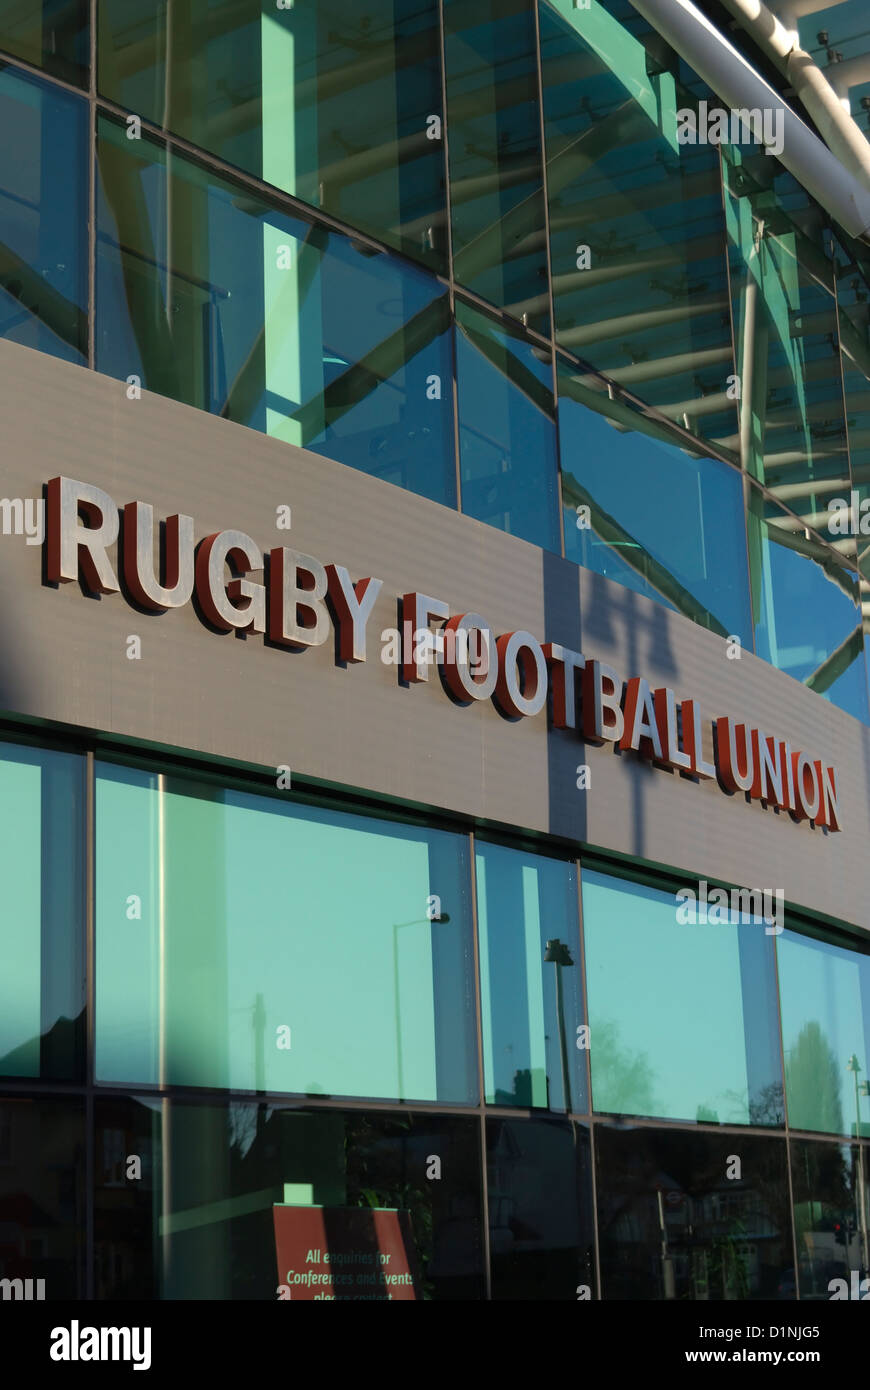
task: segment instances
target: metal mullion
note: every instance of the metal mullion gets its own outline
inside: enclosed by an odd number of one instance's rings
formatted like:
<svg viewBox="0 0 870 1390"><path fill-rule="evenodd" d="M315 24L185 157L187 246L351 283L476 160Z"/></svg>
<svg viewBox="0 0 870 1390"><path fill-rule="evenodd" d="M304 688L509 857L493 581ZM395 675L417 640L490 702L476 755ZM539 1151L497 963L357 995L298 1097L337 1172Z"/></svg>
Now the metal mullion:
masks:
<svg viewBox="0 0 870 1390"><path fill-rule="evenodd" d="M550 235L549 204L547 169L547 157L540 24L540 18L537 0L530 0L533 13L538 105L541 170L550 335L550 353L554 416L554 433L556 460L556 484L559 539L559 555L566 557L564 514L562 491L562 456L559 420L557 367L555 349L555 317Z"/></svg>
<svg viewBox="0 0 870 1390"><path fill-rule="evenodd" d="M88 95L89 107L88 140L88 336L87 354L88 365L92 370L96 369L96 222L96 175L97 143L96 135L97 107L97 0L89 0L89 84Z"/></svg>
<svg viewBox="0 0 870 1390"><path fill-rule="evenodd" d="M86 1130L85 1141L85 1298L92 1301L95 1296L95 1242L94 1238L95 1176L94 1088L95 1078L95 1023L94 1008L95 998L94 951L95 905L95 760L93 751L88 749L85 762L86 791L85 800L85 1018L86 1022L85 1119Z"/></svg>
<svg viewBox="0 0 870 1390"><path fill-rule="evenodd" d="M444 20L444 0L438 0L438 21L439 67L441 94L441 140L443 161L447 242L447 278L449 301L450 352L451 364L451 388L453 419L453 445L456 498L455 509L462 513L462 493L458 393L458 372L457 333L455 309L455 284L453 254L452 210L447 105L446 50Z"/></svg>
<svg viewBox="0 0 870 1390"><path fill-rule="evenodd" d="M797 1245L795 1229L795 1209L791 1157L791 1138L788 1120L788 1110L780 988L779 982L778 937L773 937L774 983L776 1005L776 1016L781 1070L787 1168L787 1181L789 1205L789 1215L795 1276L796 1302L801 1300Z"/></svg>
<svg viewBox="0 0 870 1390"><path fill-rule="evenodd" d="M479 1129L481 1153L482 1230L485 1274L485 1297L489 1302L492 1298L491 1277L491 1258L489 1224L487 1149L486 1125L487 1121L481 999L481 975L482 963L480 958L475 845L475 835L473 831L469 834L473 952L473 973L475 1005L479 1096Z"/></svg>
<svg viewBox="0 0 870 1390"><path fill-rule="evenodd" d="M598 1301L603 1299L600 1265L596 1164L597 1156L592 1100L591 1069L591 1029L589 1035L590 1046L586 1048L587 1105L589 1138L589 1155L592 1198L593 1252ZM576 862L576 885L578 912L579 954L583 1019L588 1029L589 1020L585 954L585 941L582 896L582 862L579 857Z"/></svg>

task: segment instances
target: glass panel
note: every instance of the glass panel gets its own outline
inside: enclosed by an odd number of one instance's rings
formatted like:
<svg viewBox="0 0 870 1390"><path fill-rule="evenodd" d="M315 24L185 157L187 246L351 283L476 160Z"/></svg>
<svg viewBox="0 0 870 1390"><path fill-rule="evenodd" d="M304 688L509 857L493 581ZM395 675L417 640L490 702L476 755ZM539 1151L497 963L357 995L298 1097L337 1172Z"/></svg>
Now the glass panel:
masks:
<svg viewBox="0 0 870 1390"><path fill-rule="evenodd" d="M867 1218L866 1204L862 1202L864 1174L860 1170L860 1150L857 1145L832 1145L792 1138L791 1153L795 1233L798 1256L798 1275L801 1299L830 1300L835 1292L843 1293L830 1281L845 1280L847 1299L851 1293L851 1272L859 1270L862 1278L868 1269Z"/></svg>
<svg viewBox="0 0 870 1390"><path fill-rule="evenodd" d="M868 723L867 688L863 660L862 628L858 606L859 588L857 571L848 567L835 550L801 528L799 522L751 486L747 517L756 653L858 719Z"/></svg>
<svg viewBox="0 0 870 1390"><path fill-rule="evenodd" d="M870 1136L870 1100L860 1092L859 1080L867 1077L870 1058L866 1045L870 1039L870 956L787 931L780 936L777 949L789 1127L794 1129Z"/></svg>
<svg viewBox="0 0 870 1390"><path fill-rule="evenodd" d="M709 144L680 144L677 139L677 111L696 109L696 100L653 55L663 48L656 34L646 45L624 26L638 26L637 12L625 1L540 0L540 12L552 273L557 341L697 435L727 443L736 433L735 402L728 390L734 370L718 152Z"/></svg>
<svg viewBox="0 0 870 1390"><path fill-rule="evenodd" d="M557 365L561 475L566 558L676 610L721 636L738 635L744 647L753 648L742 483L738 471L717 460L692 458L679 438L660 423L646 418L614 393L611 398L596 377L569 369L561 359Z"/></svg>
<svg viewBox="0 0 870 1390"><path fill-rule="evenodd" d="M473 1039L468 849L465 837L165 778L161 790L154 775L100 764L97 788L97 1077L103 1082L194 1085L247 1090L463 1102L477 1100Z"/></svg>
<svg viewBox="0 0 870 1390"><path fill-rule="evenodd" d="M823 214L801 187L756 145L724 146L723 164L737 354L741 386L741 433L738 442L744 467L808 527L824 532L830 498L849 492L850 480L840 359L837 352L838 326L830 241Z"/></svg>
<svg viewBox="0 0 870 1390"><path fill-rule="evenodd" d="M446 230L437 1L433 0L361 0L350 9L343 0L294 0L283 7L254 0L225 4L210 0L189 0L183 5L154 5L137 0L100 0L99 87L104 96L246 171L441 270L446 262Z"/></svg>
<svg viewBox="0 0 870 1390"><path fill-rule="evenodd" d="M3 885L3 910L0 917L0 1075L73 1081L79 1079L83 1057L84 1019L83 939L84 789L82 760L72 755L4 744L0 748L0 881Z"/></svg>
<svg viewBox="0 0 870 1390"><path fill-rule="evenodd" d="M869 656L868 637L870 630L870 249L840 233L841 245L837 245L837 263L840 343L847 417L847 427L853 492L841 494L827 521L827 538L841 552L856 556L860 574L860 588L864 635L865 659Z"/></svg>
<svg viewBox="0 0 870 1390"><path fill-rule="evenodd" d="M455 279L541 333L549 335L550 323L534 15L531 0L445 0L444 13L454 269Z"/></svg>
<svg viewBox="0 0 870 1390"><path fill-rule="evenodd" d="M678 905L673 894L585 869L582 874L583 920L588 998L593 1107L598 1111L728 1124L779 1125L783 1124L781 1071L776 1023L773 941L761 924L687 925L677 919Z"/></svg>
<svg viewBox="0 0 870 1390"><path fill-rule="evenodd" d="M240 1101L200 1105L143 1098L104 1099L96 1103L96 1297L108 1299L276 1300L278 1286L283 1284L291 1300L479 1299L483 1294L479 1125L477 1120L413 1113L391 1116L363 1111L305 1110ZM126 1154L141 1157L141 1180L130 1184L125 1177Z"/></svg>
<svg viewBox="0 0 870 1390"><path fill-rule="evenodd" d="M578 1030L583 1021L581 990L576 865L478 841L476 863L486 1101L493 1104L583 1111L587 1110L585 1053Z"/></svg>
<svg viewBox="0 0 870 1390"><path fill-rule="evenodd" d="M493 1299L573 1301L595 1298L591 1164L589 1134L584 1126L546 1120L488 1119L487 1132L489 1226Z"/></svg>
<svg viewBox="0 0 870 1390"><path fill-rule="evenodd" d="M250 426L450 505L456 504L448 299L440 284L424 274L340 236L290 217L175 155L168 170L164 150L151 140L128 141L123 128L104 120L100 122L97 368L121 379L137 374L146 388Z"/></svg>
<svg viewBox="0 0 870 1390"><path fill-rule="evenodd" d="M88 82L89 51L88 0L0 0L0 49L74 85L86 87Z"/></svg>
<svg viewBox="0 0 870 1390"><path fill-rule="evenodd" d="M0 1279L44 1281L41 1287L35 1282L29 1295L32 1300L58 1301L85 1298L85 1121L83 1100L34 1099L11 1095L0 1095ZM20 1294L13 1284L10 1293L3 1292L3 1299L28 1298L26 1284Z"/></svg>
<svg viewBox="0 0 870 1390"><path fill-rule="evenodd" d="M477 519L559 554L556 448L550 353L457 300L457 366L463 511Z"/></svg>
<svg viewBox="0 0 870 1390"><path fill-rule="evenodd" d="M0 128L16 135L0 144L0 337L82 364L87 360L87 226L88 188L86 144L87 132L87 104L84 100L11 69L0 67Z"/></svg>
<svg viewBox="0 0 870 1390"><path fill-rule="evenodd" d="M734 1135L598 1125L595 1130L599 1249L603 1298L611 1300L759 1300L794 1297L794 1274L785 1140L740 1136L737 1154Z"/></svg>

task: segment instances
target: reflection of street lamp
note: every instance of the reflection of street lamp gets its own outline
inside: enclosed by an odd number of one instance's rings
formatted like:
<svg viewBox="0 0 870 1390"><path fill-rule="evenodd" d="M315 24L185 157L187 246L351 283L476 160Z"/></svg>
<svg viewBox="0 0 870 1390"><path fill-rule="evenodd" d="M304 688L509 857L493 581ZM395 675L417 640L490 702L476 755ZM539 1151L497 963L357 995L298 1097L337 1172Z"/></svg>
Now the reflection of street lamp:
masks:
<svg viewBox="0 0 870 1390"><path fill-rule="evenodd" d="M867 1271L867 1238L862 1145L857 1142L859 1219L861 1236L861 1248L860 1253L862 1274ZM846 1069L853 1073L855 1096L856 1122L856 1141L860 1141L861 1133L860 1110L860 1096L867 1093L867 1082L859 1085L858 1074L861 1070L857 1055L853 1053L846 1064Z"/></svg>
<svg viewBox="0 0 870 1390"><path fill-rule="evenodd" d="M556 938L547 941L544 959L544 963L553 963L556 967L556 997L560 1044L560 1051L563 1086L563 1096L566 1110L569 1114L572 1109L567 1046L564 1017L564 1006L561 967L574 965L567 945Z"/></svg>
<svg viewBox="0 0 870 1390"><path fill-rule="evenodd" d="M404 1099L403 1092L404 1088L402 1062L399 979L398 964L398 930L412 925L430 924L434 922L445 924L451 920L448 913L442 912L437 916L433 918L414 919L410 921L397 924L393 924L393 962L394 984L394 1003L396 1022L396 1036L398 1100Z"/></svg>

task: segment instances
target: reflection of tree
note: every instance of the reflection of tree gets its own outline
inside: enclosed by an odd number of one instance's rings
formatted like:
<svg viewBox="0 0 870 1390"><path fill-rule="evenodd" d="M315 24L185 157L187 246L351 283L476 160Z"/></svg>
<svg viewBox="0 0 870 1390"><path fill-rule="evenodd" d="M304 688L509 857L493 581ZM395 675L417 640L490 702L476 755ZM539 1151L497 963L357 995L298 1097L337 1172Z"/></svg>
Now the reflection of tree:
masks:
<svg viewBox="0 0 870 1390"><path fill-rule="evenodd" d="M834 1053L817 1020L804 1025L786 1061L786 1078L790 1125L794 1128L844 1133L844 1124L840 1097L841 1087L840 1070Z"/></svg>
<svg viewBox="0 0 870 1390"><path fill-rule="evenodd" d="M612 1019L595 1023L591 1031L591 1057L594 1106L598 1111L655 1115L660 1108L653 1092L654 1072L648 1057L642 1052L633 1052L620 1045L618 1025Z"/></svg>
<svg viewBox="0 0 870 1390"><path fill-rule="evenodd" d="M781 1081L772 1082L758 1090L750 1099L749 1106L750 1124L759 1126L764 1125L778 1126L783 1124L784 1120L783 1089Z"/></svg>
<svg viewBox="0 0 870 1390"><path fill-rule="evenodd" d="M363 1116L354 1116L347 1121L344 1145L349 1204L375 1209L398 1208L409 1212L413 1237L421 1269L421 1295L426 1300L434 1298L435 1284L426 1276L434 1251L434 1219L432 1205L433 1189L437 1184L408 1179L408 1148L414 1136L413 1121L404 1118L391 1121L389 1141L385 1144L384 1125ZM412 1162L412 1167L423 1176L418 1164Z"/></svg>
<svg viewBox="0 0 870 1390"><path fill-rule="evenodd" d="M744 1220L734 1218L729 1223L727 1231L713 1237L708 1248L713 1286L719 1286L718 1298L733 1301L748 1299L750 1291L746 1250L747 1230Z"/></svg>

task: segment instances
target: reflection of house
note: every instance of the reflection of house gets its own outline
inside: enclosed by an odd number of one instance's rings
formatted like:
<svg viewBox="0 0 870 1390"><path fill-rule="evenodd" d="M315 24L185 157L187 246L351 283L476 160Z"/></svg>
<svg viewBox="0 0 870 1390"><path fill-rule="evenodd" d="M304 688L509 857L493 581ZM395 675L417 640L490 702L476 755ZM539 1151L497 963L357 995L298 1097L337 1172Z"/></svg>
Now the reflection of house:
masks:
<svg viewBox="0 0 870 1390"><path fill-rule="evenodd" d="M779 1245L780 1233L756 1191L739 1180L726 1181L703 1193L686 1192L671 1175L660 1170L650 1188L630 1199L609 1228L612 1240L622 1245L628 1258L631 1247L648 1260L667 1297L686 1296L679 1291L691 1289L693 1298L754 1296L760 1294L765 1245Z"/></svg>
<svg viewBox="0 0 870 1390"><path fill-rule="evenodd" d="M76 1159L81 1160L81 1114L77 1102L56 1104L4 1098L0 1103L0 1278L44 1278L47 1298L72 1297L83 1291L77 1281L83 1256L78 1234L82 1228L81 1169L76 1172Z"/></svg>
<svg viewBox="0 0 870 1390"><path fill-rule="evenodd" d="M489 1207L493 1241L500 1252L541 1249L552 1250L573 1247L577 1244L578 1192L571 1164L553 1162L553 1130L543 1123L506 1121L499 1123L497 1140L490 1150ZM565 1145L570 1148L570 1134L564 1130Z"/></svg>

